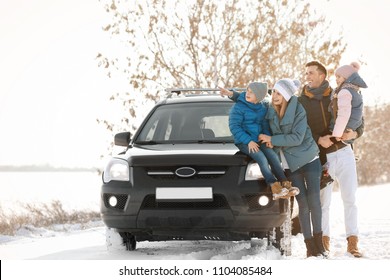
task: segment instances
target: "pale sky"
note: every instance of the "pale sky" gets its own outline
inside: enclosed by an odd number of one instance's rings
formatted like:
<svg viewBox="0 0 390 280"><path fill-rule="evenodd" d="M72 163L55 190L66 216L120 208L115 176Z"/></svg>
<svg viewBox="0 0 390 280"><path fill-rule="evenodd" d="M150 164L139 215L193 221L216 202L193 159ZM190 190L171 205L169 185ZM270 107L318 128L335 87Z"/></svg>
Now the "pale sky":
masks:
<svg viewBox="0 0 390 280"><path fill-rule="evenodd" d="M0 0L0 147L0 164L48 164L71 166L100 166L99 156L105 153L109 134L96 123L96 118L112 117L116 112L108 101L109 96L114 93L117 82L108 79L102 69L98 68L95 59L97 53L111 47L107 35L100 28L109 20L99 0ZM370 87L363 97L366 103L390 101L390 94L384 89L390 61L389 56L390 45L386 28L390 25L390 10L386 0L357 0L353 1L325 0L317 0L309 3L324 10L336 29L343 28L348 47L341 64L349 64L351 61L361 59L369 64L362 66L360 73Z"/></svg>
<svg viewBox="0 0 390 280"><path fill-rule="evenodd" d="M102 45L106 44L104 34L101 29L105 19L105 13L98 0L0 0L0 52L1 56L0 69L0 125L1 129L0 146L0 164L48 163L58 165L71 165L96 166L98 157L106 152L106 133L96 122L96 118L106 115L108 106L104 106L113 91L103 70L98 68L95 59L98 52L103 50Z"/></svg>

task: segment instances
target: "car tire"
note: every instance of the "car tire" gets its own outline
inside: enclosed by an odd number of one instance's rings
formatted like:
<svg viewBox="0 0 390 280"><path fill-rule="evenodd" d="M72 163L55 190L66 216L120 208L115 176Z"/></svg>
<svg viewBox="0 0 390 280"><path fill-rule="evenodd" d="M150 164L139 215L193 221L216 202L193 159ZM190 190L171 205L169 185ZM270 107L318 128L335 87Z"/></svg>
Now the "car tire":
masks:
<svg viewBox="0 0 390 280"><path fill-rule="evenodd" d="M273 231L270 232L268 236L268 243L278 249L281 253L281 255L290 256L291 256L292 252L291 240L292 236L291 232L292 228L291 212L290 210L287 214L286 218L282 225L279 227L274 228ZM287 200L288 204L288 208L290 208L290 200Z"/></svg>
<svg viewBox="0 0 390 280"><path fill-rule="evenodd" d="M292 219L292 231L291 231L293 236L295 236L299 234L300 232L301 234L301 228L299 218L298 216Z"/></svg>
<svg viewBox="0 0 390 280"><path fill-rule="evenodd" d="M130 233L126 233L121 233L121 237L123 238L123 243L125 246L127 251L132 251L136 250L136 237Z"/></svg>

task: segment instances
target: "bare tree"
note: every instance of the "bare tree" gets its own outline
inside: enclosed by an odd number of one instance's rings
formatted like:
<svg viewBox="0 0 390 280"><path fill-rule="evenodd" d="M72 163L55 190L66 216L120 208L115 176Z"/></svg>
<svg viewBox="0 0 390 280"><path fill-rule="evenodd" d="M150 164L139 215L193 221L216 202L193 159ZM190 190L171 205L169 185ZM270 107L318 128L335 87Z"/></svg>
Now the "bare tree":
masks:
<svg viewBox="0 0 390 280"><path fill-rule="evenodd" d="M390 150L390 143L389 139L390 123L388 120L390 119L390 104L384 104L384 105L372 107L365 107L364 117L365 115L365 130L363 136L355 141L354 150L359 159L357 163L358 174L360 183L369 185L374 184L389 182L390 178L390 162L388 159L388 154Z"/></svg>
<svg viewBox="0 0 390 280"><path fill-rule="evenodd" d="M107 71L107 75L111 77L115 75L127 81L128 90L114 94L110 99L114 102L122 102L123 114L121 121L97 120L113 133L124 130L134 131L137 127L136 117L145 113L144 107L147 102L154 104L164 93L166 87L213 87L217 85L232 87L243 87L252 81L266 81L271 85L278 79L285 77L297 78L303 81L304 64L311 60L321 60L330 70L338 66L341 57L346 48L342 35L332 32L325 16L317 15L305 1L299 0L229 0L225 1L207 0L142 0L138 1L101 0L112 22L102 28L126 50L112 54L102 52L97 55L98 64ZM358 166L359 181L363 184L372 184L389 181L389 162L386 158L390 143L387 139L389 128L389 106L365 108L365 134L354 143L355 153L360 159Z"/></svg>
<svg viewBox="0 0 390 280"><path fill-rule="evenodd" d="M113 124L103 120L98 120L110 130L115 132L124 129L134 131L136 126L131 124L138 112L137 100L158 100L163 93L163 89L169 87L213 87L218 85L230 87L243 87L251 81L266 81L271 85L278 79L285 77L302 78L305 63L314 59L322 61L325 65L334 66L339 64L340 58L346 47L340 34L331 34L329 25L324 17L316 15L308 3L300 0L283 1L267 0L229 0L225 1L205 0L182 1L178 0L158 0L136 1L102 0L106 10L112 17L112 22L103 28L126 47L126 52L111 55L99 53L97 57L100 66L105 68L108 76L118 74L128 81L128 91L113 95L111 99L123 102L124 113L121 124Z"/></svg>

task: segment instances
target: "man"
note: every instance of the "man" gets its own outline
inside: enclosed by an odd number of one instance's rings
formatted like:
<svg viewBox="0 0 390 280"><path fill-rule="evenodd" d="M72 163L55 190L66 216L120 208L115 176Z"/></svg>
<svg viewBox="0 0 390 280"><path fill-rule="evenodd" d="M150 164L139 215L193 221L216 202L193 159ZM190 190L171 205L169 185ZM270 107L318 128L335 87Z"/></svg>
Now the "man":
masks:
<svg viewBox="0 0 390 280"><path fill-rule="evenodd" d="M337 157L341 152L345 154L345 150L351 149L351 145L347 145L331 136L329 128L332 116L328 109L331 101L331 96L332 90L327 79L327 70L319 61L310 61L306 66L305 79L307 83L302 90L299 100L306 110L307 116L308 124L311 129L313 137L319 146L321 163L323 164L327 163L331 166L333 179L338 181L344 205L344 214L346 231L346 235L348 243L348 252L352 254L356 257L362 257L357 246L358 239L357 214L357 208L355 204L355 192L357 187L357 179L355 158L352 151L347 156ZM322 219L323 239L324 248L329 252L330 244L329 213L333 184L331 184L321 190ZM348 140L360 137L363 133L364 127L364 123L355 131L350 130L342 136L342 140ZM343 167L343 163L349 166L347 172L336 172L336 169ZM347 181L356 179L352 185Z"/></svg>

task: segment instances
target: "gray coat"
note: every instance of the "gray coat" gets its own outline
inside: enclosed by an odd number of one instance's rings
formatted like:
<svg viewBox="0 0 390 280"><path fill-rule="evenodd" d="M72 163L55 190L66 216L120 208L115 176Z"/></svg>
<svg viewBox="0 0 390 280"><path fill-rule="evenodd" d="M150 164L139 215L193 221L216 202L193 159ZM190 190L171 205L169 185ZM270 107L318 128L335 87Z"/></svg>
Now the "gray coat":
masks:
<svg viewBox="0 0 390 280"><path fill-rule="evenodd" d="M284 117L280 120L274 108L270 106L266 117L269 121L272 134L271 141L274 146L275 151L279 154L280 150L282 150L289 166L290 170L293 172L310 162L319 154L319 149L312 136L311 131L307 123L306 112L302 105L298 102L298 98L296 96L292 96L288 104Z"/></svg>

